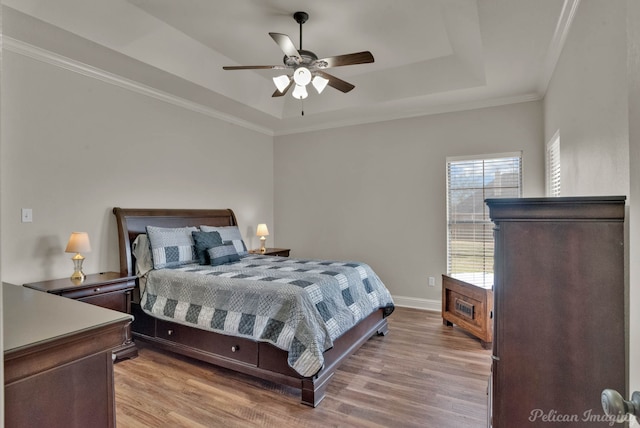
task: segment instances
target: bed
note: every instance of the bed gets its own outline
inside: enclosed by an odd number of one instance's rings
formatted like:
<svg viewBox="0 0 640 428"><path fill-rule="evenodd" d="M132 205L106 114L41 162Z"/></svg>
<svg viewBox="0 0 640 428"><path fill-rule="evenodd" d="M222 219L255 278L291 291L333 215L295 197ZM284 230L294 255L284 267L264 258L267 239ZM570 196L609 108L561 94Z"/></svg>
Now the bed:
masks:
<svg viewBox="0 0 640 428"><path fill-rule="evenodd" d="M244 257L239 261L214 267L188 264L153 270L138 280L139 286L147 287L132 304L132 313L135 317L132 327L133 338L164 349L269 381L300 388L302 404L316 407L324 397L327 385L340 364L374 335L386 335L388 331L387 317L393 310L393 303L386 288L371 293L372 286L367 282L365 295L369 301L361 304L372 309L356 309L356 313L363 311L353 326L337 328L334 318L345 318L339 315L313 312L303 304L304 309L296 309L296 315L288 317L296 320L295 331L288 343L294 343L294 347L283 346L279 341L284 333L274 337L270 328L255 329L260 335L251 335L253 331L243 331L243 320L250 319L254 324L263 326L273 320L267 317L243 314L235 324L227 319L216 325L215 320L222 311L217 309L207 317L200 308L208 305L188 303L186 295L200 295L214 287L220 287L225 293L237 293L240 286L249 288L254 294L266 292L270 287L293 300L301 300L300 295L317 294L316 281L319 285L327 277L326 270L339 280L342 295L352 296L344 283L354 269L366 281L378 279L365 263L304 260L259 256ZM113 209L117 223L121 274L132 275L138 273L132 245L141 234L144 238L151 229L196 227L198 231L210 228L232 229L238 226L235 215L231 209L125 209L117 207ZM175 298L158 297L160 290L169 289L171 284L179 284L179 291L173 291ZM313 330L311 344L301 344L297 337L304 337L307 330ZM307 318L319 318L331 321L317 327ZM221 326L235 325L235 333ZM325 297L314 297L311 302L321 302ZM198 310L194 317L192 310L195 306ZM262 324L255 319L267 319ZM224 241L228 248L232 241ZM216 288L216 296L223 292ZM352 294L360 293L353 288ZM205 300L211 302L209 294Z"/></svg>

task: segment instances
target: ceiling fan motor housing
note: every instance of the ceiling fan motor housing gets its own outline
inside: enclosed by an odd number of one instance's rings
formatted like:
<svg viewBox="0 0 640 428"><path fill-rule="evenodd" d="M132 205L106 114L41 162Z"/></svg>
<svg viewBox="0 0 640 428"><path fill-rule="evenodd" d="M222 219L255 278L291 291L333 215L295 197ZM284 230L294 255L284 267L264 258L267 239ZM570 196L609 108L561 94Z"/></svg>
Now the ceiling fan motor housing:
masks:
<svg viewBox="0 0 640 428"><path fill-rule="evenodd" d="M295 20L298 24L303 24L308 20L309 16L306 12L300 11L296 12L295 12L293 16Z"/></svg>
<svg viewBox="0 0 640 428"><path fill-rule="evenodd" d="M317 60L318 58L316 54L310 51L304 50L299 50L300 60L295 57L289 57L285 55L283 58L283 63L287 66L291 67L295 67L299 65L310 66L313 62Z"/></svg>

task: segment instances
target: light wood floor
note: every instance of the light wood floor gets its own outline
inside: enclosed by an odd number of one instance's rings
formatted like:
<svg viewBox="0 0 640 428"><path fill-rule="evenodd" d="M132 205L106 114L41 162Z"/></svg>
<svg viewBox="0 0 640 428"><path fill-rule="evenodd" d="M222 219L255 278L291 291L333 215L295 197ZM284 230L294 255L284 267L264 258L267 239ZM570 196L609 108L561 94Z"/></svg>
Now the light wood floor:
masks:
<svg viewBox="0 0 640 428"><path fill-rule="evenodd" d="M389 334L384 337L373 337L342 365L331 380L324 400L314 409L299 403L299 390L279 386L140 344L139 357L115 365L117 427L130 428L143 427L233 427L268 426L282 428L291 426L304 427L407 427L470 428L486 426L486 390L490 367L490 352L482 349L478 340L470 336L457 327L444 327L439 313L398 307L389 318Z"/></svg>

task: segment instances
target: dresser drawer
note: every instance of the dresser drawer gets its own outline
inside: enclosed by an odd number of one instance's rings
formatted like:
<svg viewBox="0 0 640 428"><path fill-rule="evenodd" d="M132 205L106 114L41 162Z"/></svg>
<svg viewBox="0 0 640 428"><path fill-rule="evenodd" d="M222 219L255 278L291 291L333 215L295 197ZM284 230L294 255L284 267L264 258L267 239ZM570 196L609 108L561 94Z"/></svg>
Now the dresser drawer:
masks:
<svg viewBox="0 0 640 428"><path fill-rule="evenodd" d="M199 349L224 357L257 366L258 362L258 344L252 340L219 334L211 332L203 332L199 330L194 331L193 327L187 327L179 324L158 320L156 333L157 337L170 341Z"/></svg>
<svg viewBox="0 0 640 428"><path fill-rule="evenodd" d="M67 289L58 294L67 298L82 300L90 297L104 294L117 292L121 294L134 288L136 282L127 282L125 283L99 284L94 286L75 289Z"/></svg>
<svg viewBox="0 0 640 428"><path fill-rule="evenodd" d="M120 291L115 292L100 294L78 299L77 300L87 303L122 312L128 312L127 297L124 293Z"/></svg>

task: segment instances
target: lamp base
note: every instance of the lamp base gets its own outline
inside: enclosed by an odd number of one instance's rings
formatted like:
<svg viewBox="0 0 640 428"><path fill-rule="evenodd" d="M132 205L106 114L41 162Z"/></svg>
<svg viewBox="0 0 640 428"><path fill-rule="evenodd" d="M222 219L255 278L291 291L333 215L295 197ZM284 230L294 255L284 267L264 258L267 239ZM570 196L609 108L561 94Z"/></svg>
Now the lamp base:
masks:
<svg viewBox="0 0 640 428"><path fill-rule="evenodd" d="M260 239L260 251L261 253L265 253L266 251L266 247L265 245L266 241L266 237L264 236L263 235Z"/></svg>
<svg viewBox="0 0 640 428"><path fill-rule="evenodd" d="M86 276L82 271L82 265L85 258L78 253L71 259L74 263L74 271L70 278L74 283L83 282Z"/></svg>

